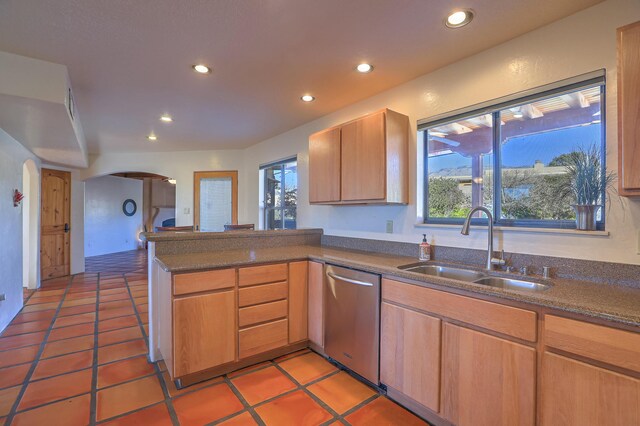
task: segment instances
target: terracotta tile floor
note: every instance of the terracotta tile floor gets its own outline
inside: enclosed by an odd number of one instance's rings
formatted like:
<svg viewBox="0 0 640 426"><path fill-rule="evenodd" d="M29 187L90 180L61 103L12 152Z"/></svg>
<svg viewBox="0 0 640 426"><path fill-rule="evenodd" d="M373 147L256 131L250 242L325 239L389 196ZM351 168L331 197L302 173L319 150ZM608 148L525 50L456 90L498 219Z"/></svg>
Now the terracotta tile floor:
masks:
<svg viewBox="0 0 640 426"><path fill-rule="evenodd" d="M0 425L154 425L203 425L207 424L240 425L425 425L423 421L308 349L179 390L170 381L163 362L151 364L146 359L148 321L146 259L144 250L87 258L87 273L44 282L38 291L25 291L25 307L0 336Z"/></svg>

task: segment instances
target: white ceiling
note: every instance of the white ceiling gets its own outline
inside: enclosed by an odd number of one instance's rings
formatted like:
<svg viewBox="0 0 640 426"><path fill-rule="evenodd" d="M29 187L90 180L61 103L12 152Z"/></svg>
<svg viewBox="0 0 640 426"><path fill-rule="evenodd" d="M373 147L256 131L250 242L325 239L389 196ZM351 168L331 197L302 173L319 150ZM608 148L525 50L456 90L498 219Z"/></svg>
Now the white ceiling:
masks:
<svg viewBox="0 0 640 426"><path fill-rule="evenodd" d="M0 50L67 65L90 152L199 150L244 148L394 86L600 2L601 0L463 0L454 2L438 0L55 0L0 0ZM456 6L475 9L476 17L469 26L455 30L444 28L443 18ZM213 66L212 75L196 75L189 66L201 62ZM363 60L375 65L374 73L362 75L352 69ZM167 126L157 120L162 113L174 115L175 122ZM318 97L312 104L303 104L298 97L308 92ZM148 142L144 136L153 131L158 135L158 142Z"/></svg>

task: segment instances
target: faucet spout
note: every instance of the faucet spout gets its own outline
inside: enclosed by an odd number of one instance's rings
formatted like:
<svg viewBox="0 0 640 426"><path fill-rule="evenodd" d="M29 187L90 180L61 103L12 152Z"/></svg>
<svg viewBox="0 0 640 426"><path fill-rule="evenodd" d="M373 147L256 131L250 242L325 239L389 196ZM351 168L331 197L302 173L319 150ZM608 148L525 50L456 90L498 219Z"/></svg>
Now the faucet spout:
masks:
<svg viewBox="0 0 640 426"><path fill-rule="evenodd" d="M487 256L486 269L491 270L493 264L504 264L504 260L500 259L493 259L493 218L492 214L490 210L483 206L477 206L472 209L465 220L465 221L461 230L461 235L469 235L469 231L471 224L471 219L474 213L481 211L485 213L488 219L488 239Z"/></svg>

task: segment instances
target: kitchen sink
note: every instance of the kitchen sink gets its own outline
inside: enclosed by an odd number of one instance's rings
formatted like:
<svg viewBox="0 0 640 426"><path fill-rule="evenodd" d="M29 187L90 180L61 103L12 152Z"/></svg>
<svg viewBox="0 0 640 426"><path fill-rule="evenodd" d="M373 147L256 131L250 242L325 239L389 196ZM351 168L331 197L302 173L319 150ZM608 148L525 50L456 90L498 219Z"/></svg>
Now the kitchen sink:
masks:
<svg viewBox="0 0 640 426"><path fill-rule="evenodd" d="M435 265L413 264L408 265L399 266L399 269L422 274L464 281L472 282L481 278L486 277L484 273L472 270L465 269L445 266Z"/></svg>
<svg viewBox="0 0 640 426"><path fill-rule="evenodd" d="M542 291L547 290L550 286L547 284L538 283L508 278L494 277L485 277L474 281L475 283L488 286L512 290L537 291Z"/></svg>
<svg viewBox="0 0 640 426"><path fill-rule="evenodd" d="M499 288L510 290L529 291L537 292L547 290L551 286L548 284L539 283L516 279L491 276L479 271L468 269L447 266L419 263L398 266L398 269L421 274L451 279Z"/></svg>

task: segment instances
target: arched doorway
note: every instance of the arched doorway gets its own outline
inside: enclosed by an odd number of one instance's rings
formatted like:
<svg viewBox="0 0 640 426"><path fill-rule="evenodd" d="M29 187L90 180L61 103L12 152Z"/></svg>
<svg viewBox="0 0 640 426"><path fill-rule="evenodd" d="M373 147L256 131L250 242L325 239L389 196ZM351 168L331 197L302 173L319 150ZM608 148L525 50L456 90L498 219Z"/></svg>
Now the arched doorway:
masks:
<svg viewBox="0 0 640 426"><path fill-rule="evenodd" d="M22 191L24 196L22 204L23 232L23 286L30 289L35 289L39 287L40 283L39 250L40 239L39 238L39 231L40 227L38 214L40 201L40 174L36 163L32 160L28 158L23 165L23 189Z"/></svg>
<svg viewBox="0 0 640 426"><path fill-rule="evenodd" d="M153 231L166 223L175 223L175 181L164 176L142 172L120 172L104 176L96 177L85 180L85 210L84 214L85 264L89 271L89 264L99 260L100 256L134 251L144 247L138 236L143 231Z"/></svg>

